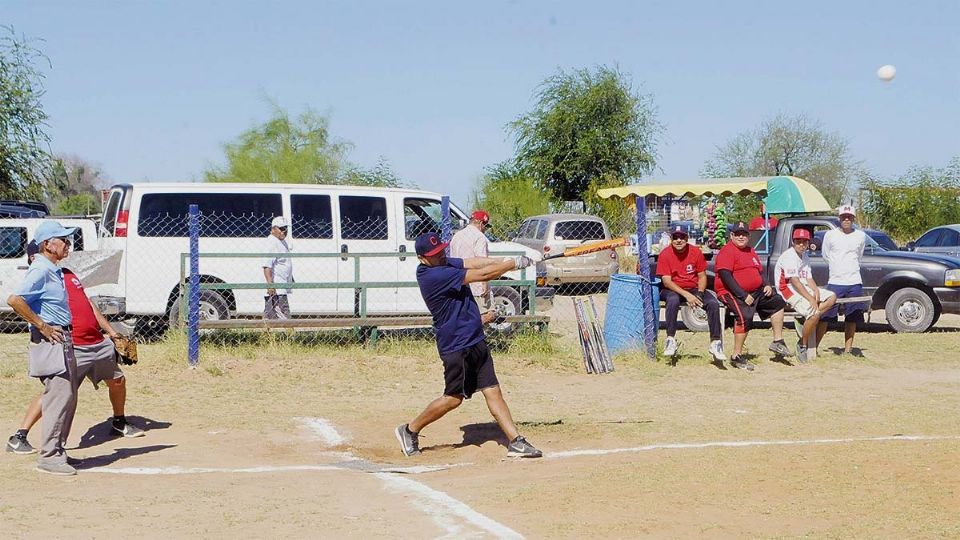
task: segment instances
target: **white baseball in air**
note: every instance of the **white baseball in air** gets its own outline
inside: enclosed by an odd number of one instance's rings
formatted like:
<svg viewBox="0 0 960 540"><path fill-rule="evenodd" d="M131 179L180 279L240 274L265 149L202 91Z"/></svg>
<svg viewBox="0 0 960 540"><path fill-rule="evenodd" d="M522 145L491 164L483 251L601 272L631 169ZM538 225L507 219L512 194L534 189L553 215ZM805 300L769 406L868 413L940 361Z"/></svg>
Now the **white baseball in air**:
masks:
<svg viewBox="0 0 960 540"><path fill-rule="evenodd" d="M877 71L877 75L880 80L887 82L893 80L896 75L896 70L895 66L887 64L880 67Z"/></svg>

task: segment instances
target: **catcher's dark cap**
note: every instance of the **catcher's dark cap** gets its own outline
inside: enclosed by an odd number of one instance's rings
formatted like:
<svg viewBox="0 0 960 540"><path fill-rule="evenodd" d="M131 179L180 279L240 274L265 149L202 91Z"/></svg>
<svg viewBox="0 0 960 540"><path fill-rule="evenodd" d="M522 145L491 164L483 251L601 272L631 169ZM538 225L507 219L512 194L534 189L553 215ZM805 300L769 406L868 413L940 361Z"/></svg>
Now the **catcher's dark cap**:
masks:
<svg viewBox="0 0 960 540"><path fill-rule="evenodd" d="M415 249L418 256L432 256L437 254L447 247L448 243L446 242L442 242L438 234L434 232L429 232L418 237L415 242Z"/></svg>
<svg viewBox="0 0 960 540"><path fill-rule="evenodd" d="M28 258L35 255L39 253L39 246L35 240L31 240L26 247L26 253Z"/></svg>
<svg viewBox="0 0 960 540"><path fill-rule="evenodd" d="M670 228L670 235L673 236L681 235L688 238L689 234L687 228L687 227L681 224L678 224Z"/></svg>
<svg viewBox="0 0 960 540"><path fill-rule="evenodd" d="M742 221L738 221L732 225L730 231L733 232L745 232L749 233L749 228L746 223Z"/></svg>

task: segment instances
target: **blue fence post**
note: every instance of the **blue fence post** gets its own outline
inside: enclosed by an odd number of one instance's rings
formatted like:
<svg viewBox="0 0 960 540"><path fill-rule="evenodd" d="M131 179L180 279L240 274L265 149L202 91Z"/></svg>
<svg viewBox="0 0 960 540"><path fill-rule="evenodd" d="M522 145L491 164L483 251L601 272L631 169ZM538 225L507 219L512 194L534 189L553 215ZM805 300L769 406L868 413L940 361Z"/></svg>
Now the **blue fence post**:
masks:
<svg viewBox="0 0 960 540"><path fill-rule="evenodd" d="M200 292L199 269L199 207L192 203L189 207L189 240L190 262L188 305L188 362L191 367L196 367L199 362L199 308Z"/></svg>
<svg viewBox="0 0 960 540"><path fill-rule="evenodd" d="M640 277L640 299L644 306L650 306L650 309L643 309L644 327L643 331L644 343L650 358L656 358L656 339L659 323L659 306L652 306L651 280L648 250L646 235L646 202L644 198L635 196L637 236L637 247L638 263L637 272Z"/></svg>
<svg viewBox="0 0 960 540"><path fill-rule="evenodd" d="M444 242L449 242L451 235L450 203L450 196L444 195L441 199L441 240ZM449 253L449 247L448 249L448 255Z"/></svg>

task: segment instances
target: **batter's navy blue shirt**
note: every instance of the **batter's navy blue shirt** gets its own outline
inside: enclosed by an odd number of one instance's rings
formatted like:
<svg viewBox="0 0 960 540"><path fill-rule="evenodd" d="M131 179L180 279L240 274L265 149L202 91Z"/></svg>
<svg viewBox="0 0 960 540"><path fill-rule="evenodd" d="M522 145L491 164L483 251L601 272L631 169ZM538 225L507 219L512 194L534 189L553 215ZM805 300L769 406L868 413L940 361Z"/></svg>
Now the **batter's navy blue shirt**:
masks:
<svg viewBox="0 0 960 540"><path fill-rule="evenodd" d="M472 346L485 339L478 306L474 301L470 287L463 282L467 271L463 267L463 259L447 258L445 266L433 266L419 265L416 272L417 280L422 296L433 318L433 325L437 339L438 352L442 355L461 350Z"/></svg>

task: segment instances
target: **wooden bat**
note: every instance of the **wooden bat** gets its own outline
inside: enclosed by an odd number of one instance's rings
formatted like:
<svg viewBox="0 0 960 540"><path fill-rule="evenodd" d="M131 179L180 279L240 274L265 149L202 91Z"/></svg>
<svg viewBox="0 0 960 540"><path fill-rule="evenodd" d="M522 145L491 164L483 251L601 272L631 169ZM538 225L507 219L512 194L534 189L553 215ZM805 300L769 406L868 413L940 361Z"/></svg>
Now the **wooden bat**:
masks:
<svg viewBox="0 0 960 540"><path fill-rule="evenodd" d="M624 238L617 238L609 240L601 241L570 248L565 249L562 253L552 254L542 257L544 261L556 258L584 255L615 248L627 245L628 240Z"/></svg>

